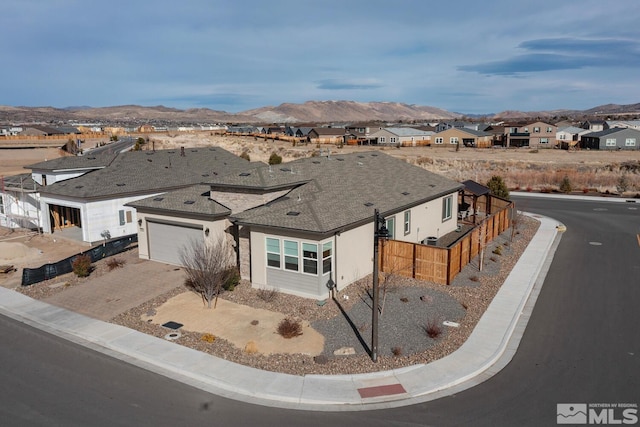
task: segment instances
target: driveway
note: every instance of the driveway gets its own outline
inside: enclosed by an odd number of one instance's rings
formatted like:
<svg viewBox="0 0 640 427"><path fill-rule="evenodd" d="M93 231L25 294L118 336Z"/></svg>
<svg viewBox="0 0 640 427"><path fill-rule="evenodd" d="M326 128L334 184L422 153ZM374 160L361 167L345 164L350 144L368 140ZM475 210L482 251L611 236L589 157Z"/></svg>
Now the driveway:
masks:
<svg viewBox="0 0 640 427"><path fill-rule="evenodd" d="M183 270L175 266L151 261L137 259L137 250L132 250L128 255L126 264L101 276L93 278L80 286L73 286L42 301L101 320L107 321L175 288L183 285L185 276ZM65 286L63 282L50 286Z"/></svg>

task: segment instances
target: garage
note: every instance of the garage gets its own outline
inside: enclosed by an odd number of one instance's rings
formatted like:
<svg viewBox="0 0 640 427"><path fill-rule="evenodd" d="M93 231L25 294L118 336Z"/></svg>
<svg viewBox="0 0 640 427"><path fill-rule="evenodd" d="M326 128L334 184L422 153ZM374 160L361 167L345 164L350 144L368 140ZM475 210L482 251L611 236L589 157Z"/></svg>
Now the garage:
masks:
<svg viewBox="0 0 640 427"><path fill-rule="evenodd" d="M202 225L192 224L173 224L147 221L149 248L149 259L156 261L163 262L174 265L181 265L180 256L180 251L192 241L204 241Z"/></svg>

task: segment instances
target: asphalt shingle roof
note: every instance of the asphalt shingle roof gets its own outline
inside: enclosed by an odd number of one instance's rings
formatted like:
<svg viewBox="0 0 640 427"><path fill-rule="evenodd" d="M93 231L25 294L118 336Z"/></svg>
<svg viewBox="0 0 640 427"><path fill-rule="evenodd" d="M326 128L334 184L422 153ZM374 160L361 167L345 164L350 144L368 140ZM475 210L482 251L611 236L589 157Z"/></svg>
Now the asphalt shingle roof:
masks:
<svg viewBox="0 0 640 427"><path fill-rule="evenodd" d="M253 164L219 147L187 148L183 157L180 150L140 151L119 153L109 163L107 159L100 159L95 155L95 160L86 159L90 162L107 164L100 169L94 170L79 177L57 182L42 188L42 194L48 196L66 196L87 199L117 197L133 194L161 192L202 183L217 175L225 174L244 169ZM53 170L77 169L82 162L83 157L67 157L51 161L56 163ZM36 169L46 169L53 166L45 164L31 165Z"/></svg>
<svg viewBox="0 0 640 427"><path fill-rule="evenodd" d="M157 211L165 213L176 213L212 217L227 216L231 214L231 210L224 206L209 198L210 186L206 185L197 185L170 192L129 203L126 205L149 212Z"/></svg>
<svg viewBox="0 0 640 427"><path fill-rule="evenodd" d="M306 231L316 233L328 233L371 220L376 207L382 215L395 213L458 190L464 187L459 183L380 152L364 153L302 159L286 164L294 173L271 168L275 180L290 178L291 183L300 182L303 177L307 182L294 188L287 195L265 205L232 216L241 224L255 225ZM223 183L226 177L220 179Z"/></svg>

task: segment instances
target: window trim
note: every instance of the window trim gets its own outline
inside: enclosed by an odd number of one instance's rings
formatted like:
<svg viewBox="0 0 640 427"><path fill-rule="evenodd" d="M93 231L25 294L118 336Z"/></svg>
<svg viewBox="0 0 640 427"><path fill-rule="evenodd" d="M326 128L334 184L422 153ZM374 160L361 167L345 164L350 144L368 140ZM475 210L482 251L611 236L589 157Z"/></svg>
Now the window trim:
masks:
<svg viewBox="0 0 640 427"><path fill-rule="evenodd" d="M449 220L453 217L452 212L453 214L453 197L454 196L450 195L443 198L442 213L442 222L448 221Z"/></svg>
<svg viewBox="0 0 640 427"><path fill-rule="evenodd" d="M630 147L635 147L636 145L636 138L626 138L625 141L625 146Z"/></svg>
<svg viewBox="0 0 640 427"><path fill-rule="evenodd" d="M333 269L333 241L329 240L321 243L322 247L322 276L332 273ZM329 245L328 252L329 250L329 255L325 257L326 246ZM324 270L328 260L328 270Z"/></svg>
<svg viewBox="0 0 640 427"><path fill-rule="evenodd" d="M617 146L616 139L614 138L607 138L605 141L605 146L608 147L613 147Z"/></svg>
<svg viewBox="0 0 640 427"><path fill-rule="evenodd" d="M280 238L266 237L265 240L265 247L266 267L276 269L282 269L282 264L280 242ZM278 253L269 250L269 240L276 241L277 243ZM269 254L273 255L277 255L277 260L278 266L270 265L270 264Z"/></svg>
<svg viewBox="0 0 640 427"><path fill-rule="evenodd" d="M443 144L444 138L442 137L436 137L435 140L435 144Z"/></svg>
<svg viewBox="0 0 640 427"><path fill-rule="evenodd" d="M385 227L387 228L388 232L388 239L393 240L395 237L395 216L392 216L385 219Z"/></svg>
<svg viewBox="0 0 640 427"><path fill-rule="evenodd" d="M299 242L292 240L283 239L283 250L284 262L283 264L284 270L288 271L299 272ZM287 252L287 243L291 243L295 245L295 255L289 254ZM288 261L288 257L291 261L295 260L295 269L289 267L288 265L293 263Z"/></svg>
<svg viewBox="0 0 640 427"><path fill-rule="evenodd" d="M455 145L453 144L457 145L459 142L459 138L456 136L452 136L454 137L450 137L450 144Z"/></svg>
<svg viewBox="0 0 640 427"><path fill-rule="evenodd" d="M315 276L318 276L319 267L318 264L318 243L312 243L302 242L302 257L303 261L302 265L303 265L302 273ZM305 252L304 246L306 245L315 247L315 252L316 258L306 257ZM315 261L315 273L307 271L307 266L306 261Z"/></svg>
<svg viewBox="0 0 640 427"><path fill-rule="evenodd" d="M406 210L408 211L404 211L404 219L403 224L404 228L404 234L405 236L411 233L411 210Z"/></svg>

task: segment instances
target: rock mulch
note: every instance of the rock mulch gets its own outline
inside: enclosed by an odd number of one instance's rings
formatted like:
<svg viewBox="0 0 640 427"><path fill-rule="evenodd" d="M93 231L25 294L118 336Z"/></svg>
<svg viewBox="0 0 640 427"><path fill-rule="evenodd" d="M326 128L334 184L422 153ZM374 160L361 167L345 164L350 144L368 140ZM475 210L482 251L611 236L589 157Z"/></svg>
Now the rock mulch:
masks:
<svg viewBox="0 0 640 427"><path fill-rule="evenodd" d="M514 234L509 229L487 246L482 271L479 271L477 257L458 274L450 287L412 279L393 277L387 283L385 299L381 283L381 300L385 304L380 318L378 362L373 364L367 352L371 337L371 277L366 278L340 292L335 299L321 302L289 295L252 289L249 283L243 281L231 292L225 292L221 298L253 307L277 311L302 322L309 322L325 335L325 349L323 355L314 357L301 354L274 354L268 356L238 348L223 339L213 339L202 334L184 330L174 342L237 363L265 370L297 375L314 374L353 374L395 369L421 363L428 363L450 354L464 343L537 230L539 222L531 218L521 216ZM162 338L168 333L167 329L141 320L144 314L152 314L156 308L172 297L186 291L181 286L171 291L114 318L112 322ZM457 322L459 327L441 326L441 333L435 338L428 337L427 326L432 320ZM354 355L335 355L336 349Z"/></svg>

